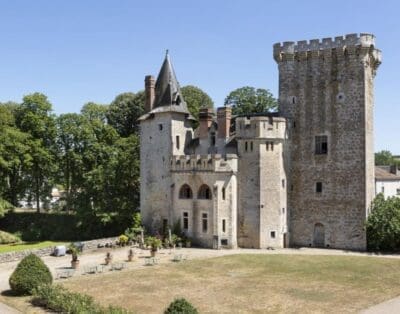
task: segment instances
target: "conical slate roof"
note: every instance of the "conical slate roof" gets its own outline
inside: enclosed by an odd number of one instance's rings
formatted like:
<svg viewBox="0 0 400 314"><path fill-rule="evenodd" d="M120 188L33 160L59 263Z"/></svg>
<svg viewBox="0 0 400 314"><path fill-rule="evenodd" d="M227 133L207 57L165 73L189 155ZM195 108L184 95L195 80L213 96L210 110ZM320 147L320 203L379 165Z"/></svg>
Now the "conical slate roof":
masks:
<svg viewBox="0 0 400 314"><path fill-rule="evenodd" d="M183 98L177 78L174 70L167 50L165 58L157 78L155 86L155 97L153 105L153 109L148 113L142 116L139 120L144 120L148 118L152 114L162 112L177 112L186 114L188 119L195 120L190 114L188 110L187 105Z"/></svg>
<svg viewBox="0 0 400 314"><path fill-rule="evenodd" d="M168 51L167 51L166 55L157 79L155 86L155 98L153 108L156 108L162 106L169 106L173 105L182 107L183 110L188 111L187 106L183 98L178 81L169 56Z"/></svg>

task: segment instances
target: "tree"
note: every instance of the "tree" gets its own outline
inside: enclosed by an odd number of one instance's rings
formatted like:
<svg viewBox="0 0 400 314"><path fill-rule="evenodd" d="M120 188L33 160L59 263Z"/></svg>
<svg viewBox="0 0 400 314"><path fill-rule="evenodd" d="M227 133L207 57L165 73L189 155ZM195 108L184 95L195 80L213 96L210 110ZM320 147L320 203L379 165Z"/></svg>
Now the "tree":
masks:
<svg viewBox="0 0 400 314"><path fill-rule="evenodd" d="M181 90L183 98L187 104L189 111L192 115L194 118L198 119L199 112L200 108L213 108L214 103L213 102L209 95L199 88L195 86L189 85L181 88Z"/></svg>
<svg viewBox="0 0 400 314"><path fill-rule="evenodd" d="M396 197L392 197L385 200L383 194L378 194L374 200L371 207L371 212L366 223L367 233L367 244L369 249L374 250L400 250L400 198Z"/></svg>
<svg viewBox="0 0 400 314"><path fill-rule="evenodd" d="M53 174L56 170L54 146L56 134L55 119L51 112L53 107L45 95L38 93L34 93L24 97L22 102L16 114L16 121L18 127L21 131L30 134L28 143L29 149L29 153L31 157L31 165L27 172L26 178L32 189L36 202L37 211L40 212L40 201L47 199L51 191Z"/></svg>
<svg viewBox="0 0 400 314"><path fill-rule="evenodd" d="M382 150L382 151L375 153L375 165L380 166L386 165L388 166L392 165L396 165L400 166L400 161L395 159L390 151L386 150Z"/></svg>
<svg viewBox="0 0 400 314"><path fill-rule="evenodd" d="M93 102L88 102L83 106L80 113L90 121L98 120L104 123L105 123L107 119L106 114L108 110L108 105L97 104Z"/></svg>
<svg viewBox="0 0 400 314"><path fill-rule="evenodd" d="M224 105L227 106L232 106L232 113L235 115L243 115L255 113L275 112L278 107L277 101L269 90L261 89L257 89L253 87L245 86L246 87L239 88L233 91L225 98Z"/></svg>
<svg viewBox="0 0 400 314"><path fill-rule="evenodd" d="M139 128L139 124L138 120L140 116L144 113L144 93L145 92L141 91L135 94L133 93L123 93L119 95L113 100L108 109L107 114L108 123L116 129L120 136L126 137L132 134L136 134Z"/></svg>

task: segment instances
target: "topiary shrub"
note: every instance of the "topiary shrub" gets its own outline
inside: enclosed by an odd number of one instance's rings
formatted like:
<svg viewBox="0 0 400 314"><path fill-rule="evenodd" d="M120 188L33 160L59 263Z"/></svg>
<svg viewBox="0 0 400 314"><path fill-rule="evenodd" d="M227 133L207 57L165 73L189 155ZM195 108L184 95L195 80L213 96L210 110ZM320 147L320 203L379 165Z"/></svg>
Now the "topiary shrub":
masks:
<svg viewBox="0 0 400 314"><path fill-rule="evenodd" d="M52 277L51 273L49 269L39 257L33 254L30 254L22 259L12 274L9 279L9 283L12 291L18 295L27 295L31 294L34 289L43 284L52 284Z"/></svg>
<svg viewBox="0 0 400 314"><path fill-rule="evenodd" d="M198 312L196 308L184 298L180 298L174 300L165 311L164 313L167 314L198 314Z"/></svg>

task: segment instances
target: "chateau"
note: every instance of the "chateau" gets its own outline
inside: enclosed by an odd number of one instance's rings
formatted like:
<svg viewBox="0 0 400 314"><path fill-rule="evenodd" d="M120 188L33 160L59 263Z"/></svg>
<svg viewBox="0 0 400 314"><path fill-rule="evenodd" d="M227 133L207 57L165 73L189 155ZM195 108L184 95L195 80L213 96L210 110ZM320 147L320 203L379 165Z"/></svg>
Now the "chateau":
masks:
<svg viewBox="0 0 400 314"><path fill-rule="evenodd" d="M370 203L375 195L373 131L373 80L381 59L380 51L375 48L375 37L369 34L351 34L346 36L316 40L278 43L273 46L273 56L279 68L279 112L233 116L229 107L218 108L216 114L210 109L200 109L198 129L193 129L194 118L190 115L168 55L165 59L157 79L151 76L145 77L146 112L140 119L141 159L141 210L143 221L148 230L162 232L179 221L182 229L195 245L212 248L259 248L301 246L325 247L363 250L367 247L364 223L368 213Z"/></svg>

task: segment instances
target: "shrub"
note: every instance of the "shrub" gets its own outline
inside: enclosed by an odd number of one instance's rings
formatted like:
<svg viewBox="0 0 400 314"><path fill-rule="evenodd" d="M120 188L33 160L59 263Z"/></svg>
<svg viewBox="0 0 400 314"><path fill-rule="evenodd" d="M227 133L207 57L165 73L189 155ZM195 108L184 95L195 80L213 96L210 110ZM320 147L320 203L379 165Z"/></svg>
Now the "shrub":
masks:
<svg viewBox="0 0 400 314"><path fill-rule="evenodd" d="M75 314L87 313L96 314L129 314L130 312L119 307L101 307L94 302L93 298L87 295L71 292L59 285L51 285L47 284L36 288L33 292L34 297L31 302L35 305L43 307L56 312Z"/></svg>
<svg viewBox="0 0 400 314"><path fill-rule="evenodd" d="M371 212L366 223L367 233L367 239L368 249L373 250L388 250L392 251L400 249L400 198L394 197L386 199L382 194L378 194L374 200L371 207Z"/></svg>
<svg viewBox="0 0 400 314"><path fill-rule="evenodd" d="M32 293L32 290L43 284L48 284L52 283L52 276L50 271L41 259L37 255L31 254L22 259L12 274L9 279L9 283L12 291L19 295L28 295Z"/></svg>
<svg viewBox="0 0 400 314"><path fill-rule="evenodd" d="M129 237L123 234L119 236L119 245L126 245L128 243Z"/></svg>
<svg viewBox="0 0 400 314"><path fill-rule="evenodd" d="M10 233L6 232L0 230L0 244L8 244L17 243L21 241L19 237Z"/></svg>
<svg viewBox="0 0 400 314"><path fill-rule="evenodd" d="M165 311L164 313L167 314L197 314L198 312L196 308L184 298L180 298L174 300Z"/></svg>

